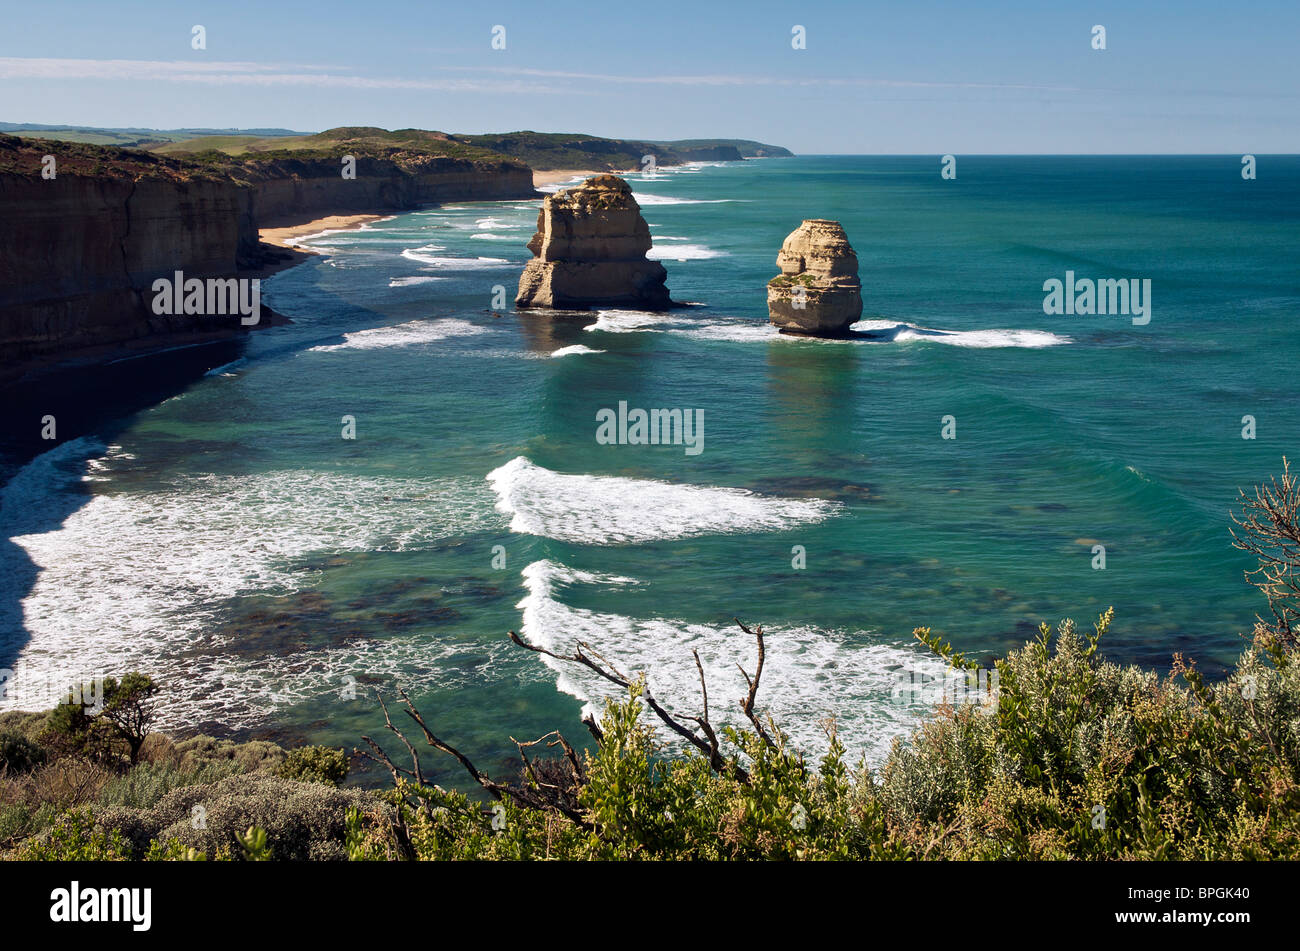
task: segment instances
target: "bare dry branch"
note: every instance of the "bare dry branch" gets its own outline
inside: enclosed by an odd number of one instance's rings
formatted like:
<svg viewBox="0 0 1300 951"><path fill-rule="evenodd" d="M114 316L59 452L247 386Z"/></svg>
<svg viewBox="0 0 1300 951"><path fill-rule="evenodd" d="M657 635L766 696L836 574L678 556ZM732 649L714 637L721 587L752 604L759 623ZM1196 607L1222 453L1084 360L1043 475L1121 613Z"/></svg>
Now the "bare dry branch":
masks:
<svg viewBox="0 0 1300 951"><path fill-rule="evenodd" d="M755 729L757 734L768 746L772 747L776 745L764 727L761 721L754 711L754 706L765 661L765 644L761 624L752 630L735 617L736 624L746 633L756 638L758 651L756 670L752 679L740 666L741 672L747 682L749 690L746 698L740 702L742 710Z"/></svg>
<svg viewBox="0 0 1300 951"><path fill-rule="evenodd" d="M1260 616L1260 623L1284 644L1295 645L1300 627L1300 480L1291 474L1288 460L1284 457L1281 481L1274 477L1268 484L1255 487L1253 497L1239 489L1241 513L1230 516L1240 530L1230 529L1235 547L1257 557L1257 568L1246 570L1245 577L1267 597L1274 621L1271 625Z"/></svg>

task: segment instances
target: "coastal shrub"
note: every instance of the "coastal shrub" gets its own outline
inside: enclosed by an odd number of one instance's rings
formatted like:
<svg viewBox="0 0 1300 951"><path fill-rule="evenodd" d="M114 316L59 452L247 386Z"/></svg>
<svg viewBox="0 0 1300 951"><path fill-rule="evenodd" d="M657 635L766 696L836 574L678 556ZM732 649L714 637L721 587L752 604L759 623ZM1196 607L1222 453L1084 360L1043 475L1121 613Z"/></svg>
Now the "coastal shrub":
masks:
<svg viewBox="0 0 1300 951"><path fill-rule="evenodd" d="M26 803L19 802L0 805L0 850L9 847L18 841L28 836L34 831L33 812L32 808Z"/></svg>
<svg viewBox="0 0 1300 951"><path fill-rule="evenodd" d="M39 736L45 725L47 714L42 712L10 711L0 712L0 733L19 735L33 742L39 742Z"/></svg>
<svg viewBox="0 0 1300 951"><path fill-rule="evenodd" d="M178 765L185 769L194 769L205 763L231 763L242 772L270 771L278 767L285 757L286 751L276 744L268 741L254 740L240 743L227 739L217 739L203 734L176 742L173 747L179 759Z"/></svg>
<svg viewBox="0 0 1300 951"><path fill-rule="evenodd" d="M212 857L232 850L236 858L243 857L237 841L251 826L264 829L271 854L279 860L330 860L346 858L347 813L350 808L370 810L377 804L375 794L357 790L337 789L314 783L296 782L262 772L230 776L208 785L189 785L171 790L149 808L110 807L100 810L96 818L101 828L119 833L130 845L133 856L144 856L153 842L176 842Z"/></svg>
<svg viewBox="0 0 1300 951"><path fill-rule="evenodd" d="M96 801L104 787L116 775L115 770L98 759L82 756L65 756L35 767L24 773L0 778L0 801L24 803L35 808L46 805L61 809L85 806Z"/></svg>
<svg viewBox="0 0 1300 951"><path fill-rule="evenodd" d="M39 740L57 756L78 755L109 762L123 758L134 764L145 740L150 733L155 718L154 703L158 688L149 676L131 671L119 679L110 677L74 690L47 715Z"/></svg>
<svg viewBox="0 0 1300 951"><path fill-rule="evenodd" d="M17 857L25 861L117 861L130 859L129 847L123 837L115 832L96 827L94 817L88 808L64 811L49 830L23 843L18 850Z"/></svg>
<svg viewBox="0 0 1300 951"><path fill-rule="evenodd" d="M878 773L847 765L832 722L825 724L830 748L816 765L805 761L770 720L762 730L723 730L719 762L697 749L668 751L646 722L640 684L631 685L625 699L608 701L598 727L600 742L582 756L576 813L522 804L510 793L489 807L465 795L403 781L391 796L401 820L385 830L354 815L349 825L349 852L355 859L400 855L422 859L1024 859L1248 859L1300 858L1300 665L1256 642L1244 653L1234 675L1213 687L1180 658L1168 677L1102 660L1099 647L1114 618L1108 610L1086 634L1067 619L998 662L999 690L985 702L941 706L907 741L897 741ZM512 788L526 790L536 773L524 775ZM947 648L939 650L949 660L964 660Z"/></svg>
<svg viewBox="0 0 1300 951"><path fill-rule="evenodd" d="M45 750L21 733L0 733L0 775L27 772L45 762Z"/></svg>
<svg viewBox="0 0 1300 951"><path fill-rule="evenodd" d="M323 784L327 786L336 787L346 779L348 772L348 762L343 750L330 748L325 746L306 746L290 750L275 771L276 775L286 779Z"/></svg>
<svg viewBox="0 0 1300 951"><path fill-rule="evenodd" d="M100 794L99 801L102 805L125 806L139 808L150 808L172 790L186 786L210 784L243 771L234 760L201 762L187 768L167 763L142 763L109 781Z"/></svg>

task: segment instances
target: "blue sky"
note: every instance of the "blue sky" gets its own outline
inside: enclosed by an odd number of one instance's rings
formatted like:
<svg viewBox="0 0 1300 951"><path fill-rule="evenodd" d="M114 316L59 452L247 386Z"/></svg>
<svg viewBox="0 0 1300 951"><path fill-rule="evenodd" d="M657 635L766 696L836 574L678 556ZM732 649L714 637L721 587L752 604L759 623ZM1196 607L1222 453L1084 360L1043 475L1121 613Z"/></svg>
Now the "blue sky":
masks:
<svg viewBox="0 0 1300 951"><path fill-rule="evenodd" d="M428 128L459 132L529 129L643 138L744 137L780 144L800 153L999 153L1300 152L1300 1L1275 0L1231 6L1221 2L894 2L607 2L321 2L224 0L217 2L21 3L5 0L0 37L0 120L103 126L284 127L312 131L339 125ZM191 49L191 26L206 27L207 50ZM1106 26L1107 50L1090 47L1094 24ZM791 29L806 27L807 49L791 49ZM506 49L491 49L491 29L505 26Z"/></svg>

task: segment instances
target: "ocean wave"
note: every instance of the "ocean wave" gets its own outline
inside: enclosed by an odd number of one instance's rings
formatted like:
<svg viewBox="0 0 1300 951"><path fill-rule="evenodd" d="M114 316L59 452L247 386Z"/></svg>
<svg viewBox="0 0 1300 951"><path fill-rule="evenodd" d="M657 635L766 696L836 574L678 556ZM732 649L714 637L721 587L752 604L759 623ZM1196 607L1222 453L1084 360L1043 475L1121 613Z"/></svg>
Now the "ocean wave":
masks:
<svg viewBox="0 0 1300 951"><path fill-rule="evenodd" d="M419 658L414 644L361 644L248 660L226 655L211 639L216 620L230 598L254 595L287 596L313 586L319 576L318 554L424 550L465 534L506 530L489 494L478 480L400 479L308 471L286 471L244 476L204 475L174 478L152 492L98 490L87 496L82 477L96 458L111 475L115 456L100 443L81 438L40 456L17 474L0 495L0 532L14 543L0 550L16 563L0 565L0 597L9 605L21 598L21 617L9 635L20 652L14 669L24 673L10 684L0 709L38 709L52 705L74 678L140 669L160 677L168 691L164 719L181 724L217 714L230 726L239 720L230 705L238 699L247 718L262 716L315 688L331 670L370 670ZM34 582L23 581L27 558L39 569ZM49 512L69 511L55 528L45 523Z"/></svg>
<svg viewBox="0 0 1300 951"><path fill-rule="evenodd" d="M425 253L417 249L406 249L401 252L401 256L406 259L433 266L440 269L471 270L493 269L505 266L511 266L511 262L505 259L486 257L477 257L469 258L442 256Z"/></svg>
<svg viewBox="0 0 1300 951"><path fill-rule="evenodd" d="M390 279L388 286L391 288L420 285L443 280L443 278L434 276L408 276Z"/></svg>
<svg viewBox="0 0 1300 951"><path fill-rule="evenodd" d="M1004 347L1036 349L1073 343L1072 339L1045 331L1017 329L989 329L965 331L952 331L923 327L910 323L886 320L864 320L853 325L852 330L882 336L894 342L924 341L948 345L975 348L1000 348Z"/></svg>
<svg viewBox="0 0 1300 951"><path fill-rule="evenodd" d="M680 323L680 319L664 312L657 312L615 309L599 311L596 322L584 327L584 331L602 331L612 333L629 333L655 328L659 325Z"/></svg>
<svg viewBox="0 0 1300 951"><path fill-rule="evenodd" d="M822 338L783 334L772 324L738 319L704 320L665 313L614 310L600 312L598 319L584 330L618 333L648 332L677 334L702 340L744 343L781 341L787 343L838 345L927 342L978 349L1007 348L1037 349L1074 343L1072 338L1043 331L1015 329L990 329L963 331L934 329L904 322L884 320L864 320L852 325L850 337Z"/></svg>
<svg viewBox="0 0 1300 951"><path fill-rule="evenodd" d="M538 466L521 455L489 473L487 479L497 496L497 510L512 516L510 527L512 531L575 543L598 545L632 544L704 535L787 530L799 525L821 521L837 513L839 504L820 500L790 499L760 495L744 489L692 485L623 477L560 473Z"/></svg>
<svg viewBox="0 0 1300 951"><path fill-rule="evenodd" d="M458 318L443 318L432 320L423 320L344 333L344 343L323 345L310 348L310 352L333 351L352 349L375 349L426 344L454 337L478 335L489 332L486 328Z"/></svg>
<svg viewBox="0 0 1300 951"><path fill-rule="evenodd" d="M710 259L725 256L727 252L719 251L697 244L682 244L663 247L655 245L646 254L646 258L650 260L674 260L678 261Z"/></svg>
<svg viewBox="0 0 1300 951"><path fill-rule="evenodd" d="M685 205L727 203L734 203L747 201L742 199L693 199L635 192L633 196L639 205L644 206Z"/></svg>
<svg viewBox="0 0 1300 951"><path fill-rule="evenodd" d="M556 358L578 354L595 354L604 353L607 351L601 350L595 350L587 347L581 344L576 344L557 349L550 354L551 358Z"/></svg>
<svg viewBox="0 0 1300 951"><path fill-rule="evenodd" d="M756 642L733 626L698 624L664 618L635 618L570 607L559 598L565 588L575 585L623 586L636 583L633 579L583 572L546 560L532 563L522 572L527 595L518 605L522 612L521 636L528 642L563 655L571 654L578 641L585 641L627 676L646 675L648 688L659 703L679 717L700 712L699 675L692 652L697 650L705 673L714 725L745 726L738 704L748 691L736 665L754 672ZM872 642L870 635L823 630L809 626L765 626L765 662L760 699L764 713L771 713L800 750L823 752L828 742L818 723L827 717L835 717L838 734L854 761L863 752L873 764L883 761L894 738L908 734L925 711L924 703L894 695L898 671L914 671L928 678L943 678L947 668L942 662L913 648ZM587 711L600 715L605 698L625 696L618 688L582 667L542 657L557 676L557 688L586 702Z"/></svg>
<svg viewBox="0 0 1300 951"><path fill-rule="evenodd" d="M689 328L674 328L672 332L698 339L714 341L745 342L770 341L780 339L799 339L780 334L777 328L769 323L729 321L702 323L698 326Z"/></svg>

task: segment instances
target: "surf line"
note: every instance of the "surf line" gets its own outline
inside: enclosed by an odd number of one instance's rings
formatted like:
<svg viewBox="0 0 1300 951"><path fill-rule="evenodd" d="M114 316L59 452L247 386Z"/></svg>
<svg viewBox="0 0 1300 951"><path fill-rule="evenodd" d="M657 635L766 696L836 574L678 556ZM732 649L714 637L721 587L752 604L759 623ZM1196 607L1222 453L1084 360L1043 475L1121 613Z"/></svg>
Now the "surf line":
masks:
<svg viewBox="0 0 1300 951"><path fill-rule="evenodd" d="M595 436L596 442L601 445L683 445L685 454L689 456L699 455L704 449L704 409L629 409L626 400L620 400L617 411L607 406L597 410L595 417L598 424Z"/></svg>

